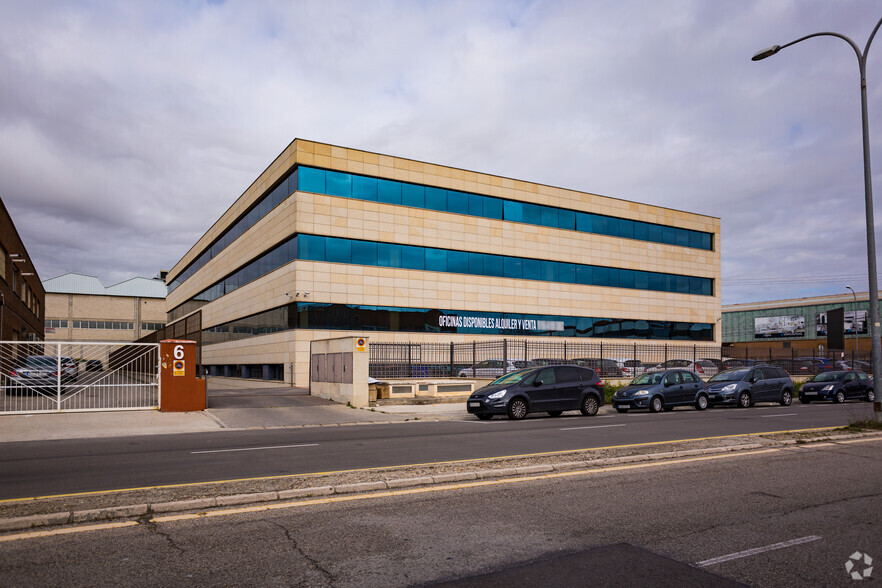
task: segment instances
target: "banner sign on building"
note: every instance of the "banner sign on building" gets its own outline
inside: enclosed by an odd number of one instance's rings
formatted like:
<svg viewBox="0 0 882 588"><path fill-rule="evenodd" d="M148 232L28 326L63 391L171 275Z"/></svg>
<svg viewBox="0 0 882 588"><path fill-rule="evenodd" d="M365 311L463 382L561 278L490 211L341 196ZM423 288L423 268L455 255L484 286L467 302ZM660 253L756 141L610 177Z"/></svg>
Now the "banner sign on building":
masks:
<svg viewBox="0 0 882 588"><path fill-rule="evenodd" d="M766 338L780 338L801 337L805 336L805 315L784 315L782 316L758 317L754 318L755 338L759 339Z"/></svg>
<svg viewBox="0 0 882 588"><path fill-rule="evenodd" d="M844 333L847 335L854 335L857 328L857 334L868 334L867 310L857 310L857 320L855 320L855 312L846 310L844 314ZM820 337L826 336L827 332L827 313L820 313L816 315L816 334Z"/></svg>

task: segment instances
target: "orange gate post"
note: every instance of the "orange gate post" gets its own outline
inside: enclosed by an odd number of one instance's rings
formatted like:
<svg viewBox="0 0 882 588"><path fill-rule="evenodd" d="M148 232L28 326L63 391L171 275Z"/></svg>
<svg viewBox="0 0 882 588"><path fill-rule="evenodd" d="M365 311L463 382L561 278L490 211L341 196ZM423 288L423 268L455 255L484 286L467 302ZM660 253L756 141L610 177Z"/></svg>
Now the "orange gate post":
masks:
<svg viewBox="0 0 882 588"><path fill-rule="evenodd" d="M206 410L206 383L204 379L197 378L196 349L196 341L178 340L162 340L160 344L160 412L181 412Z"/></svg>

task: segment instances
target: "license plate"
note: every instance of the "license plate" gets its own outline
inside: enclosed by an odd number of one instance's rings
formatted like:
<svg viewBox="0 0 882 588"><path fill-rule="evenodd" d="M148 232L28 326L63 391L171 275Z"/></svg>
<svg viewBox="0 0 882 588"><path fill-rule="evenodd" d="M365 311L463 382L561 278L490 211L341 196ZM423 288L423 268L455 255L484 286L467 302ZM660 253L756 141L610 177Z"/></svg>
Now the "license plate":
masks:
<svg viewBox="0 0 882 588"><path fill-rule="evenodd" d="M817 395L817 392L809 392L811 391L803 393L807 396L813 396Z"/></svg>
<svg viewBox="0 0 882 588"><path fill-rule="evenodd" d="M470 407L480 407L481 405L481 403L476 401L472 401L468 403L469 408Z"/></svg>

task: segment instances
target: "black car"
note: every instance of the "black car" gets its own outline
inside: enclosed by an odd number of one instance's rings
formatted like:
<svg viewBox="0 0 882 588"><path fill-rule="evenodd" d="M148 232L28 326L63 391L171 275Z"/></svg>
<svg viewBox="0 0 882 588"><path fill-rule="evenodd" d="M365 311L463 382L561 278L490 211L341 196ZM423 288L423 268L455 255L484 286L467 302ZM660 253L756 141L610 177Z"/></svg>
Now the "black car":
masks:
<svg viewBox="0 0 882 588"><path fill-rule="evenodd" d="M86 371L103 371L103 365L101 360L93 359L87 361L85 367Z"/></svg>
<svg viewBox="0 0 882 588"><path fill-rule="evenodd" d="M711 405L734 405L742 408L746 408L758 402L777 402L784 406L789 406L792 402L794 391L794 385L791 378L783 368L770 365L759 365L752 367L743 367L726 370L714 375L707 383L708 396Z"/></svg>
<svg viewBox="0 0 882 588"><path fill-rule="evenodd" d="M816 375L802 386L799 396L801 402L807 404L813 401L824 400L831 400L837 403L842 403L847 399L858 399L872 402L875 398L873 381L863 371L827 371Z"/></svg>
<svg viewBox="0 0 882 588"><path fill-rule="evenodd" d="M594 370L574 365L554 365L520 370L507 374L474 392L467 401L467 411L482 420L489 420L495 415L505 415L514 420L524 419L529 412L545 412L554 417L561 415L563 411L580 410L584 416L594 416L604 401L603 383Z"/></svg>
<svg viewBox="0 0 882 588"><path fill-rule="evenodd" d="M694 406L699 410L704 410L708 405L708 399L705 384L693 371L675 369L663 371L647 372L637 377L627 386L617 391L613 397L612 402L618 412L626 412L630 409L648 408L652 412L658 412L662 410L672 410L675 406L688 405Z"/></svg>

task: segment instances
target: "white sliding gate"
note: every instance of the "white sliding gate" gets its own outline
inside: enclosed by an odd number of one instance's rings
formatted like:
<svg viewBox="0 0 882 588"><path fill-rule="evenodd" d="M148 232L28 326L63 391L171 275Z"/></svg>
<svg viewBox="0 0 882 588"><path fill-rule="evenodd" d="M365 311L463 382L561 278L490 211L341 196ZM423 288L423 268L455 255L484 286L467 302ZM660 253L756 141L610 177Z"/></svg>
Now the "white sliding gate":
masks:
<svg viewBox="0 0 882 588"><path fill-rule="evenodd" d="M158 344L75 342L0 342L0 413L127 410L136 409L157 409L159 404L159 385Z"/></svg>

